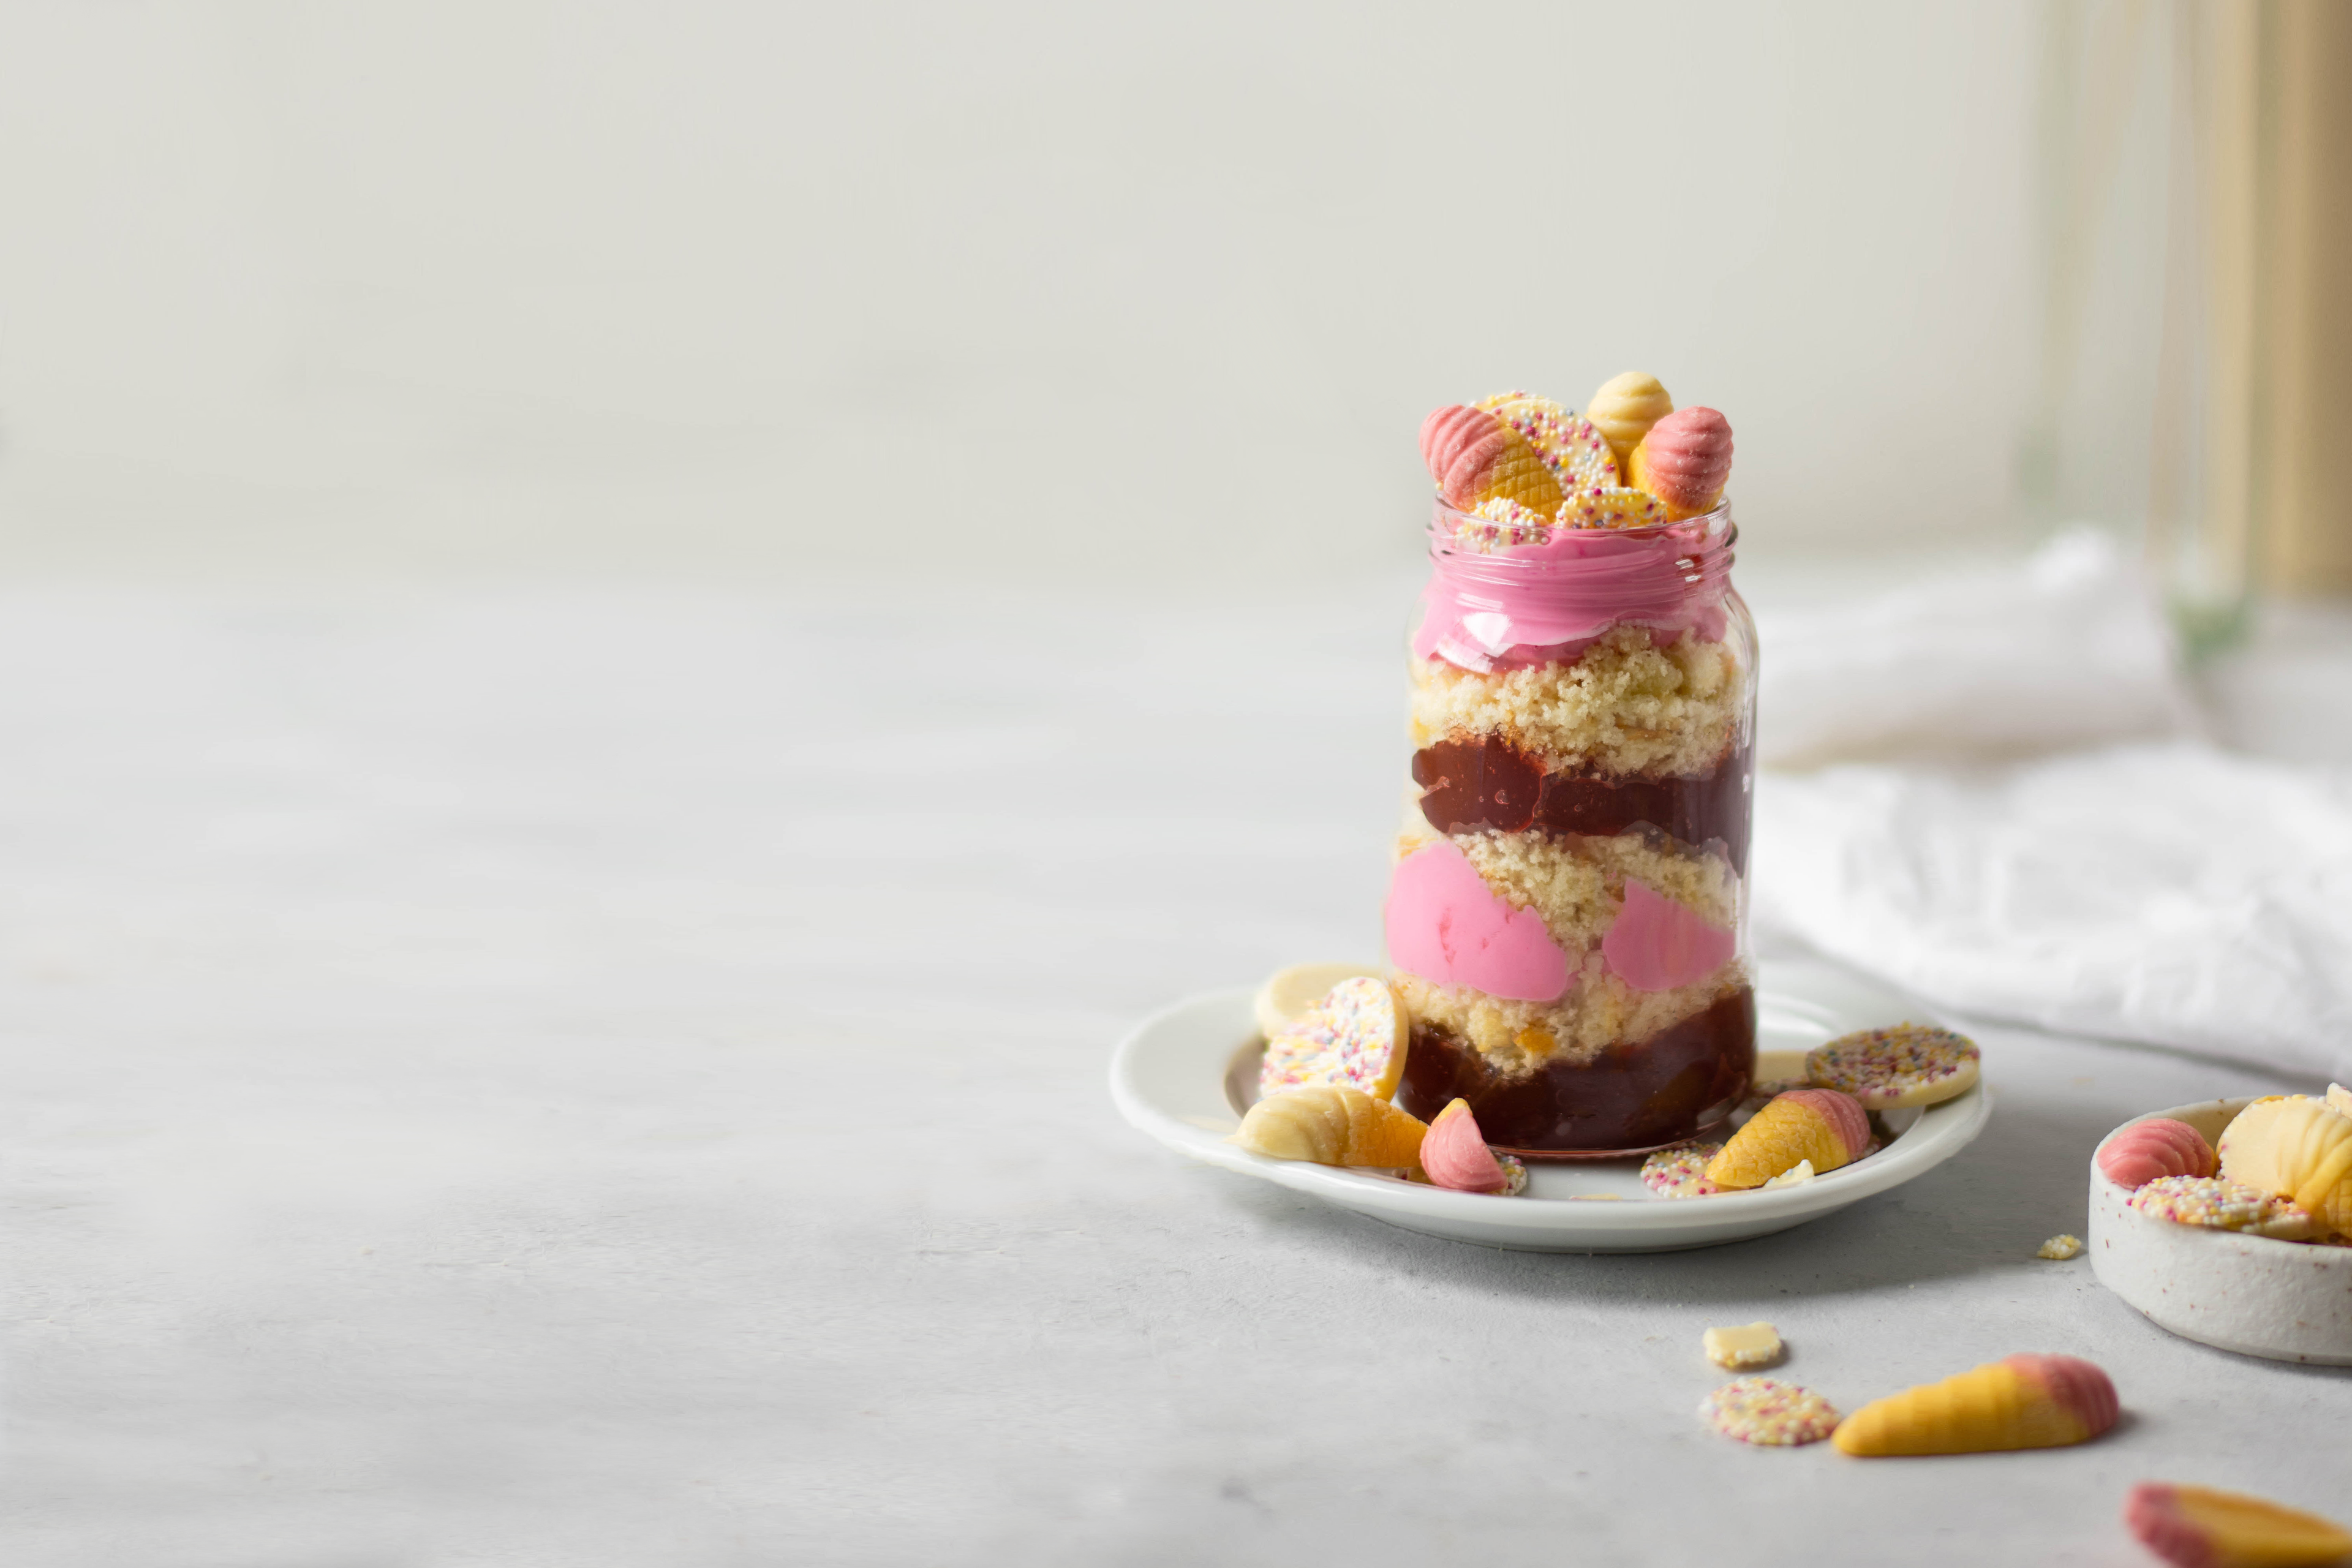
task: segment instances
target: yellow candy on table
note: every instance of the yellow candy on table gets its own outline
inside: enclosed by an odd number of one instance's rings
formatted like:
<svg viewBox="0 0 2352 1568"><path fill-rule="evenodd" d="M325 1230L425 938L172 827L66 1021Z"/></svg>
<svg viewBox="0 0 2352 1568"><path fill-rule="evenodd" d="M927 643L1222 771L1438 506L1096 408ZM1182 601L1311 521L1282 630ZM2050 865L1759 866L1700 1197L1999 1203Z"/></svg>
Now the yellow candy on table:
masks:
<svg viewBox="0 0 2352 1568"><path fill-rule="evenodd" d="M2223 1177L2293 1201L2325 1231L2352 1234L2352 1118L2339 1113L2322 1100L2299 1095L2260 1099L2244 1108L2222 1132L2217 1147Z"/></svg>
<svg viewBox="0 0 2352 1568"><path fill-rule="evenodd" d="M1776 1097L1738 1130L1707 1165L1705 1177L1719 1188L1737 1190L1761 1187L1809 1161L1813 1173L1823 1173L1849 1163L1869 1146L1867 1116L1852 1098L1833 1090L1810 1089L1790 1091Z"/></svg>
<svg viewBox="0 0 2352 1568"><path fill-rule="evenodd" d="M1332 1165L1396 1169L1416 1166L1427 1125L1390 1102L1339 1085L1298 1089L1263 1100L1251 1107L1238 1130L1225 1140L1247 1151L1274 1158Z"/></svg>
<svg viewBox="0 0 2352 1568"><path fill-rule="evenodd" d="M1612 448L1620 475L1628 474L1631 455L1653 425L1675 410L1673 401L1656 378L1643 373L1626 372L1606 381L1590 398L1585 416L1602 432Z"/></svg>
<svg viewBox="0 0 2352 1568"><path fill-rule="evenodd" d="M2119 1408L2111 1381L2094 1364L2070 1356L2019 1354L1871 1403L1844 1418L1832 1438L1839 1450L1858 1457L1890 1457L1996 1451L2073 1445L2097 1436L2114 1426Z"/></svg>
<svg viewBox="0 0 2352 1568"><path fill-rule="evenodd" d="M2248 1495L2194 1486L2144 1481L2134 1487L2126 1500L2123 1519L2133 1534L2160 1558L2186 1568L2315 1568L2352 1559L2352 1534L2322 1518Z"/></svg>

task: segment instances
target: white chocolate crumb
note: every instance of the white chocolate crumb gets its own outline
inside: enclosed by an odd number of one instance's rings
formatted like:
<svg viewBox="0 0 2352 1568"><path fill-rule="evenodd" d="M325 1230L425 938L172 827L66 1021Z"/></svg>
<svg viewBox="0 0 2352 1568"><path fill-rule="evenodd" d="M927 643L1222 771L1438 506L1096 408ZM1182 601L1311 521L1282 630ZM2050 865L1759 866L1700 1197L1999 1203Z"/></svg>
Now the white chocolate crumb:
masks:
<svg viewBox="0 0 2352 1568"><path fill-rule="evenodd" d="M2080 1255L2085 1247L2081 1238L2072 1234L2062 1234L2045 1240L2037 1249L2035 1255L2038 1258L2051 1260L2069 1260Z"/></svg>
<svg viewBox="0 0 2352 1568"><path fill-rule="evenodd" d="M1817 1173L1809 1158L1799 1163L1796 1166L1768 1180L1762 1184L1768 1188L1790 1186L1809 1183L1815 1179Z"/></svg>
<svg viewBox="0 0 2352 1568"><path fill-rule="evenodd" d="M1767 1366L1779 1357L1784 1346L1773 1325L1762 1321L1742 1327L1706 1329L1702 1342L1709 1361L1728 1370Z"/></svg>

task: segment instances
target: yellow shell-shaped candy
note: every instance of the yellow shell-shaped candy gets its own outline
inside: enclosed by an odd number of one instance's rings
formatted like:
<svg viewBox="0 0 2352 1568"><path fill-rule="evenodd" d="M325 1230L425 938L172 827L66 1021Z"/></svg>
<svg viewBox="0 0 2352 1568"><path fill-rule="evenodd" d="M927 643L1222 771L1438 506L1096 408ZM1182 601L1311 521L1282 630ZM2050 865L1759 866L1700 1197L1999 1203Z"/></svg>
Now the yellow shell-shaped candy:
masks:
<svg viewBox="0 0 2352 1568"><path fill-rule="evenodd" d="M1853 1156L1831 1122L1812 1107L1787 1094L1769 1102L1737 1131L1706 1168L1706 1178L1722 1188L1736 1190L1755 1188L1810 1160L1816 1174L1848 1164Z"/></svg>
<svg viewBox="0 0 2352 1568"><path fill-rule="evenodd" d="M2304 1096L2262 1098L2245 1108L2223 1131L2217 1147L2224 1177L2288 1199L2311 1215L2325 1230L2352 1234L2352 1118L2336 1112L2324 1100Z"/></svg>
<svg viewBox="0 0 2352 1568"><path fill-rule="evenodd" d="M1248 1151L1270 1157L1345 1166L1402 1168L1416 1166L1426 1125L1406 1111L1356 1089L1337 1086L1317 1086L1276 1095L1251 1107L1238 1130L1226 1141Z"/></svg>
<svg viewBox="0 0 2352 1568"><path fill-rule="evenodd" d="M1672 399L1656 378L1643 373L1627 372L1608 380L1591 396L1585 416L1601 431L1611 446L1621 475L1631 473L1628 466L1632 452L1653 425L1674 410Z"/></svg>

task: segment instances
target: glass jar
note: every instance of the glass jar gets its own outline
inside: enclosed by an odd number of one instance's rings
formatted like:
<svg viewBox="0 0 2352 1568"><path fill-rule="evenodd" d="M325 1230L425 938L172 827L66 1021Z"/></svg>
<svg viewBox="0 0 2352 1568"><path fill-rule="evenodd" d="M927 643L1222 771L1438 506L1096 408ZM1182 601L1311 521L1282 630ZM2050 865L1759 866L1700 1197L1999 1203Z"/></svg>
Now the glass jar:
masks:
<svg viewBox="0 0 2352 1568"><path fill-rule="evenodd" d="M1412 778L1385 914L1390 978L1413 1017L1399 1104L1427 1120L1456 1096L1468 1101L1488 1142L1527 1157L1570 1158L1635 1153L1690 1139L1726 1122L1753 1079L1756 1018L1745 880L1751 816L1757 645L1752 618L1729 580L1736 535L1727 503L1690 520L1631 530L1512 530L1438 501L1430 529L1433 573L1411 633Z"/></svg>

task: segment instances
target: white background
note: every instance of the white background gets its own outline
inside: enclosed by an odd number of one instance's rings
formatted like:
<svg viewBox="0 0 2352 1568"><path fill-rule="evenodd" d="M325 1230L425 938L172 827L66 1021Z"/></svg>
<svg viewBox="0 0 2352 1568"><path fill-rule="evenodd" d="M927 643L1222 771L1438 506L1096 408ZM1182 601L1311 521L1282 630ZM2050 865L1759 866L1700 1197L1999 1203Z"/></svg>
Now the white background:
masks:
<svg viewBox="0 0 2352 1568"><path fill-rule="evenodd" d="M2017 531L2016 454L2033 431L2045 233L2035 149L2050 99L2049 10L2015 4L1168 7L416 4L16 5L0 13L0 565L98 570L795 574L830 566L952 580L1151 576L1203 589L1244 574L1352 573L1409 559L1423 492L1412 437L1426 408L1518 384L1577 403L1607 374L1638 366L1732 418L1747 548L1773 553L2008 542ZM2093 304L2115 349L2075 367L2072 404L2088 427L2142 440L2154 255L2105 256ZM2109 499L2140 482L2133 454L2105 460Z"/></svg>

